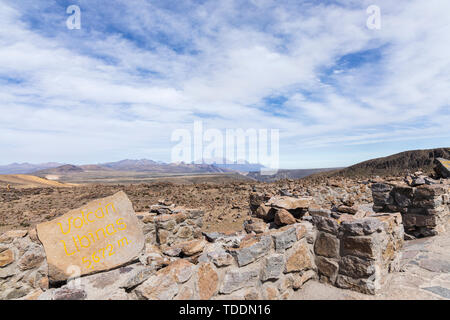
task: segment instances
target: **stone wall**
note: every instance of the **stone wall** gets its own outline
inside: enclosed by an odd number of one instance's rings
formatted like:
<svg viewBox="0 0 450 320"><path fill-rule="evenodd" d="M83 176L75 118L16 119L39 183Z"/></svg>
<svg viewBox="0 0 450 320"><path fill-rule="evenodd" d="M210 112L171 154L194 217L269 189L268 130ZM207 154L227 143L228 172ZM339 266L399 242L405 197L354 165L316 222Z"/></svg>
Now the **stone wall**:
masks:
<svg viewBox="0 0 450 320"><path fill-rule="evenodd" d="M45 253L41 244L37 238L35 230L14 230L3 233L0 237L0 299L15 299L27 296L35 298L49 287L48 270Z"/></svg>
<svg viewBox="0 0 450 320"><path fill-rule="evenodd" d="M173 205L168 206L166 205L159 204L151 206L150 212L138 213L138 217L144 224L143 228L147 243L164 247L173 245L177 243L200 238L202 237L201 229L203 225L203 218L204 212L200 210L176 207Z"/></svg>
<svg viewBox="0 0 450 320"><path fill-rule="evenodd" d="M270 228L297 223L305 220L311 221L315 231L311 233L314 238L314 260L318 274L320 280L339 287L353 290L368 294L375 294L380 290L386 279L386 274L397 270L399 262L399 251L403 244L404 233L401 214L375 214L371 212L365 212L353 207L345 206L348 210L343 211L340 205L334 213L330 209L316 207L312 198L297 198L282 196L276 196L269 199L258 194L252 194L250 198L254 217L246 224L246 231L258 233ZM268 225L265 229L264 225Z"/></svg>
<svg viewBox="0 0 450 320"><path fill-rule="evenodd" d="M381 182L372 184L372 190L374 202L373 210L377 212L400 212L402 215L405 232L415 237L433 236L445 230L445 226L448 221L450 210L449 211L450 197L450 186L445 180L445 183L422 184L416 186L412 186L405 182Z"/></svg>
<svg viewBox="0 0 450 320"><path fill-rule="evenodd" d="M211 243L204 243L198 258L191 260L187 258L177 260L169 266L158 271L134 290L137 297L143 299L281 299L285 299L310 279L316 277L316 270L313 254L313 228L310 223L304 222L258 235L250 235L240 234L229 236L219 236ZM187 246L200 248L202 246L191 242ZM191 252L194 256L198 249Z"/></svg>
<svg viewBox="0 0 450 320"><path fill-rule="evenodd" d="M336 286L371 294L377 293L386 278L386 274L397 269L398 252L403 240L403 230L400 214L384 214L358 219L345 214L338 219L330 218L328 210L308 209L313 199L276 196L272 198L263 197L254 209L258 216L251 219L245 226L245 231L227 235L216 233L201 235L202 211L163 205L153 206L150 213L137 213L142 224L146 240L145 248L137 259L121 267L71 280L66 283L49 285L45 254L34 229L10 231L0 236L0 299L7 299L178 299L287 299L307 281L316 278Z"/></svg>
<svg viewBox="0 0 450 320"><path fill-rule="evenodd" d="M128 298L134 297L125 292L123 287L117 286L116 290L107 287L101 291L98 286L88 284L99 278L108 277L118 271L109 271L81 278L84 289L70 289L68 284L58 288L58 284L49 284L48 267L44 249L36 234L36 228L28 230L14 230L3 233L0 237L0 299L36 299L41 296L45 299L90 299ZM197 248L188 248L187 242L192 247L192 240L203 239L201 231L203 212L199 210L193 210L160 204L152 206L150 212L136 214L142 224L146 241L146 245L138 261L131 261L128 267L122 269L119 275L115 275L114 284L125 282L125 284L135 281L137 269L141 274L137 277L144 278L182 257L188 257L189 253ZM77 271L73 270L75 276ZM49 289L50 285L55 287Z"/></svg>
<svg viewBox="0 0 450 320"><path fill-rule="evenodd" d="M399 251L403 244L403 228L400 214L391 214L387 215L376 215L366 218L340 222L336 219L318 216L313 216L313 223L319 228L314 248L315 252L315 260L321 281L326 282L341 288L353 290L368 294L376 294L382 287L389 272L398 271L400 258Z"/></svg>

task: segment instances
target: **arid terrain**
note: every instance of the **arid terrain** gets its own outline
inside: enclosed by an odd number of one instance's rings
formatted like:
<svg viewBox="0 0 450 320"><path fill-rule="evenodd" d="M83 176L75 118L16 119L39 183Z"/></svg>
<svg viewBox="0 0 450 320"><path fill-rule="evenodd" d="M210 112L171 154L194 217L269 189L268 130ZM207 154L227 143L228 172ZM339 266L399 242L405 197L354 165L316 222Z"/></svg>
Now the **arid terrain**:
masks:
<svg viewBox="0 0 450 320"><path fill-rule="evenodd" d="M0 232L20 226L24 227L33 226L40 222L50 220L72 209L77 208L94 199L105 197L122 190L130 197L136 212L148 211L151 205L161 202L189 208L198 208L205 211L204 231L233 231L242 230L244 222L250 213L249 202L249 194L254 190L273 195L282 190L295 196L313 196L318 205L330 207L353 203L365 205L372 201L369 183L378 174L393 180L402 179L406 173L418 170L431 171L434 157L446 156L450 152L449 148L408 151L387 157L370 160L345 169L316 173L302 179L282 179L275 182L259 182L236 172L192 174L150 174L146 172L130 172L130 164L139 170L143 170L142 161L129 161L115 163L113 171L104 170L96 171L92 166L86 167L82 170L74 166L65 166L40 172L42 174L62 174L59 182L31 175L0 175ZM117 171L123 167L126 171Z"/></svg>
<svg viewBox="0 0 450 320"><path fill-rule="evenodd" d="M242 230L244 221L249 217L249 195L252 190L258 190L270 194L276 194L280 188L295 195L319 195L318 199L324 203L339 205L346 198L349 191L354 192L363 204L371 201L369 188L365 182L361 181L340 178L331 180L326 183L297 180L281 180L275 183L243 182L239 181L231 182L222 181L216 182L214 178L210 178L208 183L197 183L193 184L157 182L153 183L125 184L93 184L72 186L50 181L49 184L57 184L57 186L45 185L30 187L0 187L0 231L4 231L21 226L26 227L33 226L40 222L50 220L70 210L81 206L94 199L109 196L121 190L127 194L132 202L136 212L148 211L150 206L162 201L168 204L173 204L190 208L198 208L205 211L204 231L233 231Z"/></svg>
<svg viewBox="0 0 450 320"><path fill-rule="evenodd" d="M434 157L442 153L418 151L374 160L338 171L321 172L299 179L284 178L272 183L247 179L244 174L226 172L154 176L154 180L143 183L137 176L149 174L114 170L122 179L104 182L107 173L92 173L92 168L80 170L71 166L57 167L51 174L62 174L69 182L22 174L0 176L0 221L1 249L0 298L7 299L166 299L299 299L449 299L448 229L450 184L449 160ZM136 237L129 249L117 265L111 260L96 273L86 269L82 276L83 288L70 289L63 281L70 275L56 270L66 270L67 260L78 248L77 241L71 255L55 246L55 234L42 229L56 224L56 217L77 215L72 225L77 229L76 218L84 224L79 211L86 212L90 227L97 221L89 218L93 213L100 220L107 217L120 226L119 220L126 218L129 231L125 237L118 240L119 249L129 237ZM112 201L123 216L115 221L116 209L99 216L94 211L104 201ZM100 239L92 234L92 239L78 235L79 246L87 250ZM80 182L89 174L95 174L103 183L73 183L77 175ZM387 167L385 174L374 175L373 168ZM88 263L100 261L94 250ZM177 277L190 269L185 280ZM430 160L434 165L433 172L428 169ZM114 268L131 261L127 267ZM107 279L108 285L96 284ZM168 278L167 272L179 275ZM406 289L408 294L398 293ZM358 174L352 172L356 166Z"/></svg>

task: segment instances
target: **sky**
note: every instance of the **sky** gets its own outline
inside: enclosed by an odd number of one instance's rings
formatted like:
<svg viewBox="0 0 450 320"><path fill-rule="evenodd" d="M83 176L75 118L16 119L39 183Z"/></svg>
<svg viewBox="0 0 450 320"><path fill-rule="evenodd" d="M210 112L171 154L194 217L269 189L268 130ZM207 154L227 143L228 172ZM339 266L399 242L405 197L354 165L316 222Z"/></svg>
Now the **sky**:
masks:
<svg viewBox="0 0 450 320"><path fill-rule="evenodd" d="M284 168L339 167L407 150L450 146L450 2L442 0L299 1L243 0L212 1L164 0L60 0L0 0L0 165L15 162L56 162L81 164L143 158L171 162L171 152L176 144L171 138L174 131L182 129L192 131L195 122L201 121L205 129L279 130L279 167ZM70 5L78 5L81 13L81 29L68 29L66 22L72 13L65 12ZM375 4L380 10L380 29L369 28L367 22L371 15L366 9Z"/></svg>

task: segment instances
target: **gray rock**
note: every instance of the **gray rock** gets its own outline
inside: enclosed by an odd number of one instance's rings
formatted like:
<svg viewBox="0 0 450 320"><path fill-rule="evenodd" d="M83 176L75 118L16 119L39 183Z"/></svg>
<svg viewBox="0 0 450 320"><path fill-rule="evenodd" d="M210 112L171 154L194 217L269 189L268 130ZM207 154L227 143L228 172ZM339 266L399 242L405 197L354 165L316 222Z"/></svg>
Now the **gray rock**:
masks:
<svg viewBox="0 0 450 320"><path fill-rule="evenodd" d="M209 242L214 242L218 239L223 236L221 233L217 232L211 232L207 233L203 232L203 234Z"/></svg>
<svg viewBox="0 0 450 320"><path fill-rule="evenodd" d="M412 185L413 186L417 186L421 185L426 184L426 182L424 178L422 177L418 177L414 179Z"/></svg>
<svg viewBox="0 0 450 320"><path fill-rule="evenodd" d="M396 204L401 207L407 207L411 205L414 192L414 188L409 186L398 185L396 186L395 186L392 192L395 200Z"/></svg>
<svg viewBox="0 0 450 320"><path fill-rule="evenodd" d="M220 293L228 294L245 287L250 287L256 285L258 278L258 272L255 270L243 271L240 269L235 269L227 272L224 277L222 285L220 289Z"/></svg>
<svg viewBox="0 0 450 320"><path fill-rule="evenodd" d="M297 236L296 229L295 227L291 227L284 231L282 231L272 234L272 236L274 243L276 251L279 252L291 247L297 240Z"/></svg>
<svg viewBox="0 0 450 320"><path fill-rule="evenodd" d="M447 299L450 299L450 290L446 288L438 286L432 286L434 287L430 287L422 288L422 289L426 290L438 295Z"/></svg>
<svg viewBox="0 0 450 320"><path fill-rule="evenodd" d="M8 278L18 273L19 271L16 265L15 264L11 264L7 266L6 267L0 268L0 279L3 279Z"/></svg>
<svg viewBox="0 0 450 320"><path fill-rule="evenodd" d="M171 257L176 257L180 255L181 254L182 248L181 246L173 246L166 248L163 252L164 254Z"/></svg>
<svg viewBox="0 0 450 320"><path fill-rule="evenodd" d="M375 267L374 262L369 260L360 258L355 256L351 256L347 255L349 256L342 257L339 263L339 273L355 278L362 278L370 276L375 273Z"/></svg>
<svg viewBox="0 0 450 320"><path fill-rule="evenodd" d="M87 293L83 290L85 289L71 289L67 287L61 287L63 288L56 289L53 293L53 300L85 300L87 296Z"/></svg>
<svg viewBox="0 0 450 320"><path fill-rule="evenodd" d="M372 191L378 193L387 193L391 191L393 187L391 185L383 183L375 183L371 185L371 187Z"/></svg>
<svg viewBox="0 0 450 320"><path fill-rule="evenodd" d="M226 250L216 250L218 251L214 251L207 253L207 257L218 267L222 267L231 265L233 262L233 257L228 253L224 251Z"/></svg>
<svg viewBox="0 0 450 320"><path fill-rule="evenodd" d="M360 219L352 221L348 221L342 222L341 226L346 234L355 236L362 235L369 235L376 232L381 232L383 229L383 223L379 219L373 218L367 218L363 219Z"/></svg>
<svg viewBox="0 0 450 320"><path fill-rule="evenodd" d="M308 211L311 216L315 216L330 217L331 215L331 210L327 209L325 209L317 207L310 207L309 206Z"/></svg>
<svg viewBox="0 0 450 320"><path fill-rule="evenodd" d="M155 273L155 269L147 267L147 268L140 269L136 269L132 271L127 280L124 281L123 285L120 286L128 290L135 287L139 285L145 281L152 275Z"/></svg>
<svg viewBox="0 0 450 320"><path fill-rule="evenodd" d="M259 241L247 247L230 250L229 249L229 253L235 258L237 262L240 267L244 266L254 261L265 254L270 250L272 245L272 241L271 237L266 235L261 237Z"/></svg>
<svg viewBox="0 0 450 320"><path fill-rule="evenodd" d="M134 292L139 299L160 300L172 300L179 291L177 283L174 278L165 274L156 274L158 275L153 275L143 283L136 288Z"/></svg>
<svg viewBox="0 0 450 320"><path fill-rule="evenodd" d="M336 281L336 284L339 288L348 289L360 292L366 294L370 294L374 295L374 294L378 293L381 287L378 280L376 279L371 280L367 279L356 279L343 275L338 274Z"/></svg>
<svg viewBox="0 0 450 320"><path fill-rule="evenodd" d="M282 196L286 196L291 197L294 195L286 189L281 189L279 192L279 194Z"/></svg>
<svg viewBox="0 0 450 320"><path fill-rule="evenodd" d="M271 280L275 280L279 278L283 271L285 267L285 264L284 255L280 254L273 254L273 255L266 257L263 262L263 266L261 272L261 280L264 281Z"/></svg>
<svg viewBox="0 0 450 320"><path fill-rule="evenodd" d="M332 234L337 234L339 230L339 226L336 220L332 218L328 218L319 216L313 216L313 223L319 230L331 233Z"/></svg>
<svg viewBox="0 0 450 320"><path fill-rule="evenodd" d="M439 181L431 178L429 177L425 177L424 179L426 184L429 185L439 184Z"/></svg>
<svg viewBox="0 0 450 320"><path fill-rule="evenodd" d="M25 296L30 292L31 292L31 288L27 287L22 287L18 288L13 288L5 292L4 299L9 300L17 299L21 298Z"/></svg>
<svg viewBox="0 0 450 320"><path fill-rule="evenodd" d="M446 273L450 273L450 262L444 260L434 259L424 259L420 261L419 262L419 266L423 268L424 269L434 272Z"/></svg>

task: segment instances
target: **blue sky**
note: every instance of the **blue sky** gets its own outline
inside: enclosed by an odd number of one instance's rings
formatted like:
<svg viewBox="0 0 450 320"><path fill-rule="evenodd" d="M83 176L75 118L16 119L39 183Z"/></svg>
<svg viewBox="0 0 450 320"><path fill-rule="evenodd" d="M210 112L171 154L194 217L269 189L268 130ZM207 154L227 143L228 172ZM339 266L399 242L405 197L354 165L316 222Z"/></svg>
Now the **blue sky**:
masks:
<svg viewBox="0 0 450 320"><path fill-rule="evenodd" d="M227 129L280 129L280 168L311 168L344 166L368 159L407 150L449 146L450 130L450 2L441 0L417 1L294 1L250 0L209 1L127 0L117 1L77 0L59 1L29 0L14 1L0 0L0 147L3 151L0 163L55 161L74 164L108 162L128 158L145 158L171 162L171 133L177 129L192 129L194 121L202 120L206 128ZM371 30L366 26L368 5L377 4L381 10L381 30ZM81 8L81 30L68 30L66 8L74 4Z"/></svg>

